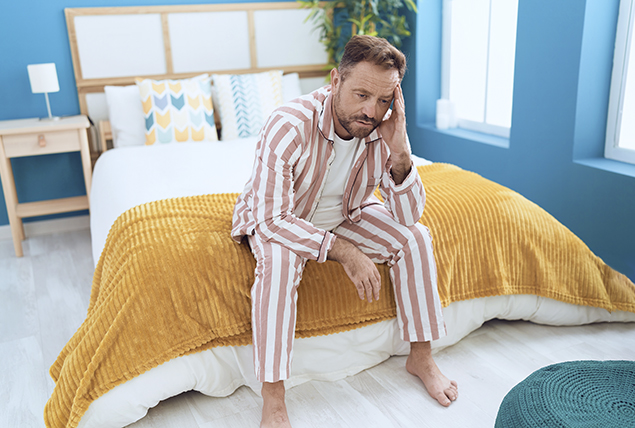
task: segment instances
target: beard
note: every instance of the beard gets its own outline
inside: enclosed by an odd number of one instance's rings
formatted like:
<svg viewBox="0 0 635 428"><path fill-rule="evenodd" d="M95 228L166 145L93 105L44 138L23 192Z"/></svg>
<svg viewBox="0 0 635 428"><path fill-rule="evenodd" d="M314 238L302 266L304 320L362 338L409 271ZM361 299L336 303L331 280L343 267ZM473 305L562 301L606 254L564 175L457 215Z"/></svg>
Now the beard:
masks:
<svg viewBox="0 0 635 428"><path fill-rule="evenodd" d="M361 139L365 138L369 135L381 124L381 120L371 118L364 114L352 115L345 115L342 110L340 96L339 92L334 95L333 106L335 115L340 124L352 137ZM364 127L356 122L360 121L370 125L365 127Z"/></svg>

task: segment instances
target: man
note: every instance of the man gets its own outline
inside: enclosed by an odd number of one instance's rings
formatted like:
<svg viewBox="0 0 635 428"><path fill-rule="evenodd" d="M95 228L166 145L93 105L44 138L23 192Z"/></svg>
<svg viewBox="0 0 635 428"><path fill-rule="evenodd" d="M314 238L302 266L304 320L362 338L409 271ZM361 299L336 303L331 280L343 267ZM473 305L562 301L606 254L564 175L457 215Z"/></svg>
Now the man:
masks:
<svg viewBox="0 0 635 428"><path fill-rule="evenodd" d="M425 192L419 176L412 163L406 128L404 100L400 84L406 69L405 56L383 39L367 36L354 36L347 45L339 68L331 70L331 84L276 110L264 126L257 146L254 171L234 209L232 237L239 242L246 236L257 263L252 293L252 321L256 378L262 382L263 410L261 427L290 427L284 400L284 379L289 378L296 316L295 310L296 292L306 260L334 260L340 263L358 291L359 298L371 302L379 297L380 277L374 262L389 264L398 310L398 318L402 339L412 343L405 369L421 379L432 397L446 407L458 397L458 385L441 374L431 356L430 341L446 335L436 283L436 269L429 230L418 222L425 204ZM378 185L386 203L382 204L371 194Z"/></svg>

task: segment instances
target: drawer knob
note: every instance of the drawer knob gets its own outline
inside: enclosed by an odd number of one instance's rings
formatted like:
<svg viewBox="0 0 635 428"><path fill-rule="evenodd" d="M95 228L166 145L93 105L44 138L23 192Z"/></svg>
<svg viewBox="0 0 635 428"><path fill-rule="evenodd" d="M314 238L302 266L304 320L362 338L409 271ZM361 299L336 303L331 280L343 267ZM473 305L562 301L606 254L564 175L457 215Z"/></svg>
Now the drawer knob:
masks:
<svg viewBox="0 0 635 428"><path fill-rule="evenodd" d="M40 148L41 147L46 147L47 143L44 134L43 136L42 134L38 136L38 140Z"/></svg>

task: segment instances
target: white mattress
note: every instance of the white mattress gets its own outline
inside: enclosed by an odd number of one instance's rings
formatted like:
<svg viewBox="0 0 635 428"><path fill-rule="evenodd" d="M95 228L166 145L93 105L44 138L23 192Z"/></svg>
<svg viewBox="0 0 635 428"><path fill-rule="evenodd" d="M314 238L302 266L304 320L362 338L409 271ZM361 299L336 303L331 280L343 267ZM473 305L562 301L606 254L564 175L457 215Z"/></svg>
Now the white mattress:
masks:
<svg viewBox="0 0 635 428"><path fill-rule="evenodd" d="M213 193L240 192L251 174L256 138L223 142L170 144L161 146L120 148L103 153L95 166L91 196L91 227L93 254L96 264L111 226L121 213L137 205L159 199ZM211 396L226 396L244 384L260 394L260 386L253 373L252 346L216 348L169 361L113 389L92 403L80 423L79 427L123 427L141 418L160 401L189 390L196 390ZM409 350L408 344L400 340L397 322L393 319L347 332L326 336L296 340L291 378L284 384L288 388L310 380L337 380L378 364L393 355L405 355ZM483 298L453 303L443 310L448 336L431 344L435 352L455 343L490 319L521 319L549 325L575 325L605 321L635 321L635 314L567 304L531 295ZM430 163L417 157L414 162L419 165Z"/></svg>

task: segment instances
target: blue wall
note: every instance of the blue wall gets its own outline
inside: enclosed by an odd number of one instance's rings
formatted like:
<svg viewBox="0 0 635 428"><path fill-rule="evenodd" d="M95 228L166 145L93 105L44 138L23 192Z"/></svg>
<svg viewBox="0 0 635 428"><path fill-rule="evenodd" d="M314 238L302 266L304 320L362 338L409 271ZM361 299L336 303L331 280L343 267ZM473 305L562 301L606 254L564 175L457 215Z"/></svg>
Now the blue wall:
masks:
<svg viewBox="0 0 635 428"><path fill-rule="evenodd" d="M437 131L434 127L435 102L440 96L440 80L441 0L419 0L419 13L416 17L417 32L410 48L410 70L406 84L408 92L417 95L408 97L409 133L415 153L432 160L453 163L514 189L544 208L575 233L606 263L635 280L635 166L603 159L604 140L615 33L619 0L520 0L519 4L512 126L510 138L502 146L483 143L491 140L474 133Z"/></svg>

